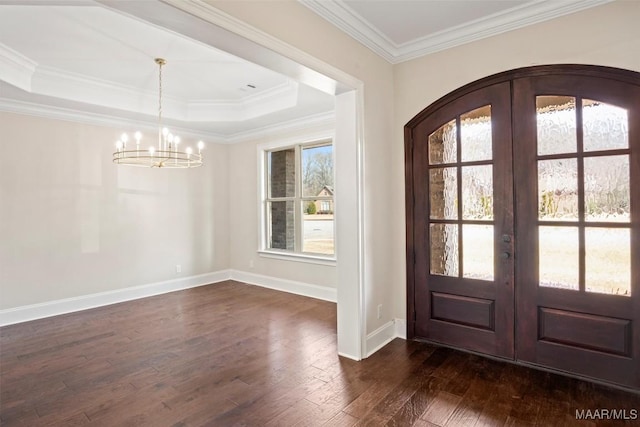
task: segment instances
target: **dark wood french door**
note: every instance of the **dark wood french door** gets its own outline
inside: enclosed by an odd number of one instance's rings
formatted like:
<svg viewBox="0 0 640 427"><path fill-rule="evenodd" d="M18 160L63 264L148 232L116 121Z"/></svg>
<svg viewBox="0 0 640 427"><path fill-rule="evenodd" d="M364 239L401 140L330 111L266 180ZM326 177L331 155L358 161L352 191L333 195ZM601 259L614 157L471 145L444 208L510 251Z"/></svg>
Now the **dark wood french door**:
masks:
<svg viewBox="0 0 640 427"><path fill-rule="evenodd" d="M504 135L511 135L510 102L510 86L508 82L487 87L463 96L444 106L415 128L413 159L415 173L414 180L416 213L414 222L416 287L415 292L416 336L505 357L514 357L514 310L512 240L513 233L511 140Z"/></svg>
<svg viewBox="0 0 640 427"><path fill-rule="evenodd" d="M408 303L408 336L640 389L640 79L637 74L598 67L565 66L532 68L494 76L458 90L421 112L406 126Z"/></svg>

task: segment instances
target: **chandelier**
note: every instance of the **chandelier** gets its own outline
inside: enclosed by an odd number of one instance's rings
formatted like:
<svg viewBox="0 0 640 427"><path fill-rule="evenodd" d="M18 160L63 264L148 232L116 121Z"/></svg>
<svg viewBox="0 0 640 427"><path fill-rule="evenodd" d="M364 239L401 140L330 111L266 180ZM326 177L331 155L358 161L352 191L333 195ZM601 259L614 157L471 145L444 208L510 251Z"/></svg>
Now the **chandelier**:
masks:
<svg viewBox="0 0 640 427"><path fill-rule="evenodd" d="M116 150L113 154L113 162L117 164L142 167L175 168L191 168L201 166L203 161L202 152L205 144L200 140L197 145L198 153L194 153L191 147L187 147L183 152L179 146L181 142L179 137L171 133L167 128L162 126L162 67L166 64L166 60L162 58L155 58L155 62L159 67L159 93L158 116L158 139L157 148L153 145L145 149L140 147L142 133L138 131L134 133L135 148L126 146L130 143L128 134L124 133L116 143Z"/></svg>

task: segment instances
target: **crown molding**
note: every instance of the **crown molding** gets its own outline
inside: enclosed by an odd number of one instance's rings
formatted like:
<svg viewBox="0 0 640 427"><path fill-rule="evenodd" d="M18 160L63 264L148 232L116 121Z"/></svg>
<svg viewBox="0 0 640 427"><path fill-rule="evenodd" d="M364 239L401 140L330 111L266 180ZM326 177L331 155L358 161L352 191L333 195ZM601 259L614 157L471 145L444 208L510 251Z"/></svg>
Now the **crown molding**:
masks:
<svg viewBox="0 0 640 427"><path fill-rule="evenodd" d="M302 4L361 43L386 60L391 63L397 63L395 59L396 55L397 45L393 42L375 27L341 0L297 0Z"/></svg>
<svg viewBox="0 0 640 427"><path fill-rule="evenodd" d="M297 0L302 4L348 34L391 63L395 64L513 30L552 19L611 2L612 0L539 0L479 19L402 44L397 44L393 42L341 0Z"/></svg>
<svg viewBox="0 0 640 427"><path fill-rule="evenodd" d="M110 115L21 101L0 97L0 112L4 112L34 116L51 119L101 126L140 130L150 132L157 132L158 125L156 120L136 120ZM263 137L304 130L311 128L333 128L335 124L335 114L332 112L320 113L300 118L229 135L224 135L211 132L200 132L187 128L171 126L172 132L184 137L204 140L208 142L222 144L231 144L244 142Z"/></svg>
<svg viewBox="0 0 640 427"><path fill-rule="evenodd" d="M23 90L29 91L31 89L32 77L38 64L34 61L5 45L0 42L0 80L3 80Z"/></svg>
<svg viewBox="0 0 640 427"><path fill-rule="evenodd" d="M140 130L150 132L157 132L158 128L157 120L136 120L110 115L34 103L5 98L0 98L0 111L19 114L28 115L51 119L101 126ZM206 140L208 142L228 144L227 138L223 135L218 134L211 132L200 132L187 128L178 127L171 125L171 131L183 137Z"/></svg>
<svg viewBox="0 0 640 427"><path fill-rule="evenodd" d="M335 126L335 114L334 111L320 113L284 122L234 134L226 138L227 143L240 143L276 135L293 132L321 128L329 128L333 129Z"/></svg>

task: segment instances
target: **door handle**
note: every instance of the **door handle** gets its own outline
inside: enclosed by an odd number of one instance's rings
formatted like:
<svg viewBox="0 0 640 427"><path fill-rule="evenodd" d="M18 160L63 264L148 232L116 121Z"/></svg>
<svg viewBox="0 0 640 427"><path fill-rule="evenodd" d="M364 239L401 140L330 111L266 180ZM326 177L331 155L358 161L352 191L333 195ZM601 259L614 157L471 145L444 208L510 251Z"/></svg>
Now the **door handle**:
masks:
<svg viewBox="0 0 640 427"><path fill-rule="evenodd" d="M507 260L505 259L509 259L511 255L509 252L504 252L501 254L501 258Z"/></svg>

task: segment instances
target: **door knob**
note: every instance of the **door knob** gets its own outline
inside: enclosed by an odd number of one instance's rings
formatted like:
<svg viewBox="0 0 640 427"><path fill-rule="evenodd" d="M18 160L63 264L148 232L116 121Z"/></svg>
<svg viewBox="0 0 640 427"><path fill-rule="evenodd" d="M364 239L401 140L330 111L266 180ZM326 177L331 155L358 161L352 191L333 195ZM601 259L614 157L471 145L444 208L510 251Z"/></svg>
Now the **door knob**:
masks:
<svg viewBox="0 0 640 427"><path fill-rule="evenodd" d="M504 252L501 254L501 258L506 260L510 258L510 253L508 252Z"/></svg>

